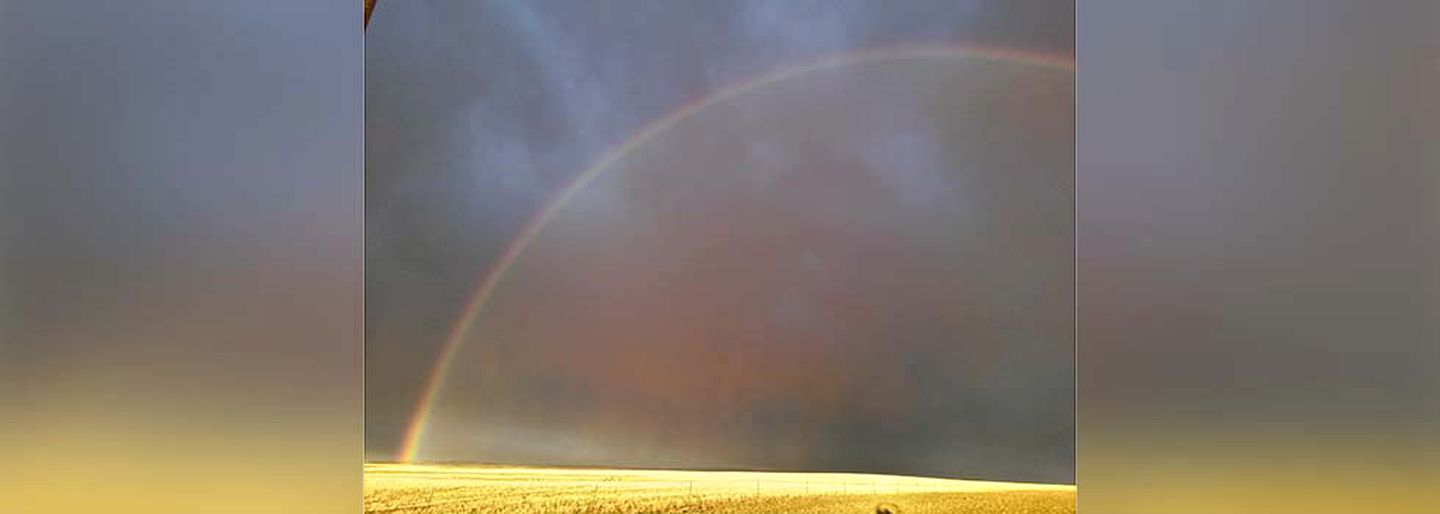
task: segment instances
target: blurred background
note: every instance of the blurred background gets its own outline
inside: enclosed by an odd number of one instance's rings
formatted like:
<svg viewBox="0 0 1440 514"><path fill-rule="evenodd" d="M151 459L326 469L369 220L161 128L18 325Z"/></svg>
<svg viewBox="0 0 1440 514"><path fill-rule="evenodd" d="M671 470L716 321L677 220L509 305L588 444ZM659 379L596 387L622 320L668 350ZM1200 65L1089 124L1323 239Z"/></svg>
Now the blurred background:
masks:
<svg viewBox="0 0 1440 514"><path fill-rule="evenodd" d="M1440 498L1437 361L1440 290L1436 196L1440 182L1440 3L1422 1L1127 2L1095 0L1077 8L1078 478L1081 513L1302 512L1431 512Z"/></svg>
<svg viewBox="0 0 1440 514"><path fill-rule="evenodd" d="M361 507L363 96L361 8L358 2L247 1L243 2L97 2L12 0L0 3L0 447L0 492L6 513L119 512L356 512Z"/></svg>

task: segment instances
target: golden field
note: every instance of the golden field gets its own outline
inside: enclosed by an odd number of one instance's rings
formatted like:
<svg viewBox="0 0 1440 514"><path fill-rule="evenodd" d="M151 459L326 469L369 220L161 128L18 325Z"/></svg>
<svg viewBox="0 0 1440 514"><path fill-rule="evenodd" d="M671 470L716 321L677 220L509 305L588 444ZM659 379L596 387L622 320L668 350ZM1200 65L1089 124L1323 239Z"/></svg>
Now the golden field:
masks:
<svg viewBox="0 0 1440 514"><path fill-rule="evenodd" d="M366 513L420 514L469 513L810 513L870 513L883 512L918 513L1075 513L1076 488L1071 485L1031 484L860 474L501 467L497 466L367 463L364 470L364 501Z"/></svg>

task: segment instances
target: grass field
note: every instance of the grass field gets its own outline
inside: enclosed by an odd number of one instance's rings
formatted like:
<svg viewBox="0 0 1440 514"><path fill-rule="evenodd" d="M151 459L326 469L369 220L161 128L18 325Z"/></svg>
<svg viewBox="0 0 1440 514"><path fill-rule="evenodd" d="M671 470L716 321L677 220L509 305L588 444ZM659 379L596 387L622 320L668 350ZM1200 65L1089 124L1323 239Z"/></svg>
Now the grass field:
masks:
<svg viewBox="0 0 1440 514"><path fill-rule="evenodd" d="M367 463L364 472L365 512L370 513L649 513L877 513L1074 513L1076 490L1072 485L1026 484L860 474L545 468Z"/></svg>

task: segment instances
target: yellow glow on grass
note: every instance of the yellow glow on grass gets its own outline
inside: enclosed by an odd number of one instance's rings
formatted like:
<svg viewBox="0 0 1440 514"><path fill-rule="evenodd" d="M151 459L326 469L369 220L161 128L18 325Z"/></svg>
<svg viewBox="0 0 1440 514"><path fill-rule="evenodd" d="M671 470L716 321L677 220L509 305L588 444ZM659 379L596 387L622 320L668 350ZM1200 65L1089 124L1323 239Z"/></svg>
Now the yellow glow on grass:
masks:
<svg viewBox="0 0 1440 514"><path fill-rule="evenodd" d="M1075 512L1075 486L1069 485L960 480L872 474L552 468L371 463L365 466L365 504L367 512L419 513L428 512L873 512L878 503L899 505L901 512L1007 512L1011 509L1027 512Z"/></svg>

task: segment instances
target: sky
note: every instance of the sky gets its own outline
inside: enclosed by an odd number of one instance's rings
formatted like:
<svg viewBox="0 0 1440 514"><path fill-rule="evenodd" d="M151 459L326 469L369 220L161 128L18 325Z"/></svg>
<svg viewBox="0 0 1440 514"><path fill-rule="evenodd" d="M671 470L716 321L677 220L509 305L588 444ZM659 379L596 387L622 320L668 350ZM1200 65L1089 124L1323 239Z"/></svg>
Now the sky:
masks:
<svg viewBox="0 0 1440 514"><path fill-rule="evenodd" d="M374 460L396 458L438 357L476 290L500 263L508 264L466 330L457 335L448 371L438 385L418 458L516 463L866 471L1040 481L1074 481L1073 290L1073 73L1051 65L987 58L939 48L987 48L1068 60L1073 53L1073 5L1063 2L485 2L472 4L380 3L366 35L366 455ZM615 157L562 203L553 201L581 174L650 124L688 105L688 112ZM869 56L789 75L709 105L706 99L763 75L843 54ZM502 258L529 226L533 234L511 263ZM530 223L549 206L544 224Z"/></svg>

